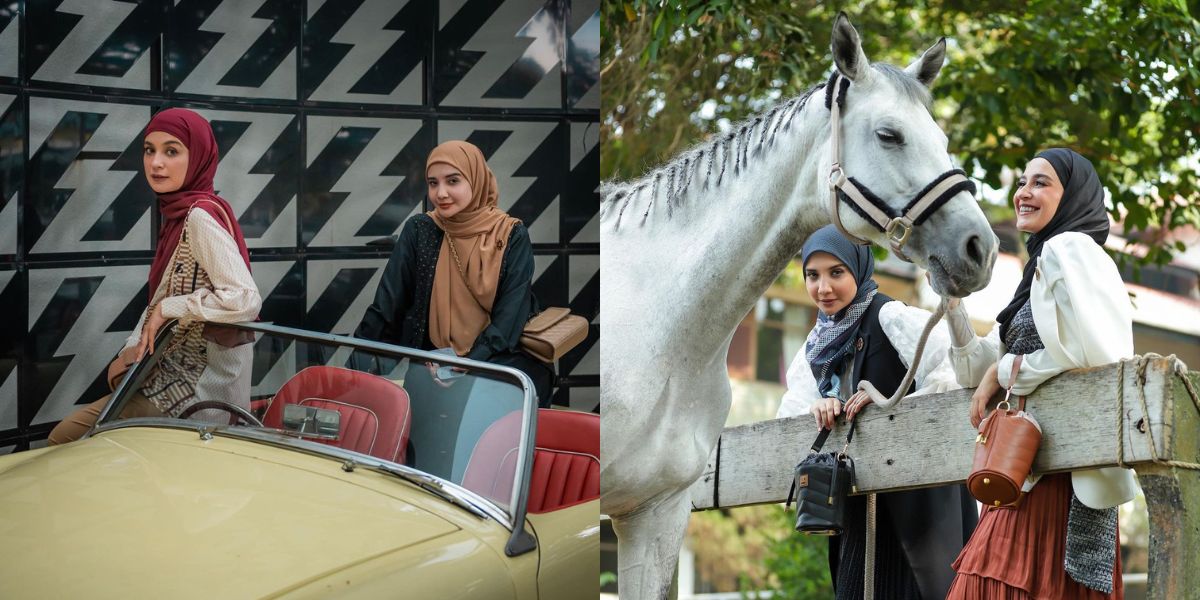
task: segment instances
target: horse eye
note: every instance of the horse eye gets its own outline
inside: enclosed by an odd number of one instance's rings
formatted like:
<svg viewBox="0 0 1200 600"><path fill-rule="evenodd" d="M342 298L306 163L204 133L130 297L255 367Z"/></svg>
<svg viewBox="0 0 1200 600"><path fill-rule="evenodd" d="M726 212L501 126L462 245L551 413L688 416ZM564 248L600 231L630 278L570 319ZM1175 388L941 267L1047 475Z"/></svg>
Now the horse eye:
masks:
<svg viewBox="0 0 1200 600"><path fill-rule="evenodd" d="M892 145L902 145L904 142L902 135L897 131L887 128L882 128L875 131L875 133L879 140L885 144Z"/></svg>

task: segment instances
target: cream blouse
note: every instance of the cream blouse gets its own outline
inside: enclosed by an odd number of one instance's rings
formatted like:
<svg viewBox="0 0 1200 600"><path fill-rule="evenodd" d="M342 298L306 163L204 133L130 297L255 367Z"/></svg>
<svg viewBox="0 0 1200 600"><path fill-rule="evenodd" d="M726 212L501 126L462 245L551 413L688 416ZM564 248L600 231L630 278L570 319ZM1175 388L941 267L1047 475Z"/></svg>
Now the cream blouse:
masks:
<svg viewBox="0 0 1200 600"><path fill-rule="evenodd" d="M1025 355L1012 386L1013 394L1028 395L1048 379L1067 370L1106 365L1133 356L1132 307L1124 283L1114 261L1089 237L1077 231L1055 235L1044 243L1030 291L1030 302L1035 325L1045 348ZM1008 353L999 335L998 323L986 337L976 337L971 329L965 308L960 304L948 312L953 344L949 354L958 383L966 387L978 387L990 366L998 362L997 381L1003 388L1008 386L1015 355ZM1109 508L1133 499L1137 486L1132 470L1114 467L1072 472L1074 492L1084 504L1095 509Z"/></svg>

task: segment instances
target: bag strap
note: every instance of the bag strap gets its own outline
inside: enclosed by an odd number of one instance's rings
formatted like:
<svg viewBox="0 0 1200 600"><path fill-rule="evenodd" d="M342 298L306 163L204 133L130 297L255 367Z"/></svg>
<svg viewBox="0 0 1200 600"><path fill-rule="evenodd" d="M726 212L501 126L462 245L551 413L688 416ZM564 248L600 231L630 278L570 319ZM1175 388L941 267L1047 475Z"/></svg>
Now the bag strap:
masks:
<svg viewBox="0 0 1200 600"><path fill-rule="evenodd" d="M1021 364L1024 356L1023 354L1015 355L1011 372L1009 384L1006 390L1005 402L1007 402L1009 397ZM1019 410L1024 412L1025 406L1026 396L1020 395L1018 398Z"/></svg>
<svg viewBox="0 0 1200 600"><path fill-rule="evenodd" d="M467 279L464 268L461 262L452 238L449 234L444 232L444 237L451 251L452 256L458 271L464 283L470 291L470 286Z"/></svg>
<svg viewBox="0 0 1200 600"><path fill-rule="evenodd" d="M810 454L814 454L819 452L828 438L832 431L832 429L823 429L819 433L816 439L810 448ZM857 422L857 415L850 422L850 428L847 435L846 442L847 445L851 443Z"/></svg>
<svg viewBox="0 0 1200 600"><path fill-rule="evenodd" d="M819 453L832 431L832 429L822 428L810 449L809 454L814 454ZM847 447L851 443L857 422L857 414L851 421L846 440ZM785 504L785 509L789 508L795 493L795 479L793 476L791 486ZM853 460L850 461L852 476L852 482L854 481L853 468Z"/></svg>
<svg viewBox="0 0 1200 600"><path fill-rule="evenodd" d="M450 256L454 258L454 263L458 270L458 276L462 276L462 282L463 286L467 286L467 292L470 292L470 299L475 300L475 305L481 308L491 317L492 311L488 311L475 295L475 290L470 288L470 283L467 282L467 270L462 268L462 260L458 260L458 249L454 245L454 239L448 233L442 232L446 241L446 245L450 246Z"/></svg>
<svg viewBox="0 0 1200 600"><path fill-rule="evenodd" d="M197 206L201 202L208 202L217 208L231 236L235 235L233 227L231 222L229 216L221 205L214 201L209 199L199 199L189 207L189 216L191 210Z"/></svg>
<svg viewBox="0 0 1200 600"><path fill-rule="evenodd" d="M832 429L828 429L822 428L819 433L816 439L810 448L810 454L818 453L821 449L832 431Z"/></svg>

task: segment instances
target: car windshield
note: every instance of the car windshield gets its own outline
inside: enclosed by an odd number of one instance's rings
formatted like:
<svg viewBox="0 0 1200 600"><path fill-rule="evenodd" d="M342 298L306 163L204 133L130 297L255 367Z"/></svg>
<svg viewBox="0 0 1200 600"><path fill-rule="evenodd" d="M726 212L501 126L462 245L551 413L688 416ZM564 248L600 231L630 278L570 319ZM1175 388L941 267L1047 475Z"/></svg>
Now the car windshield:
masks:
<svg viewBox="0 0 1200 600"><path fill-rule="evenodd" d="M197 323L173 328L160 334L154 353L129 371L98 426L141 424L167 426L209 427L216 433L248 435L308 452L325 452L344 459L347 455L332 448L358 453L364 463L401 464L438 479L424 478L437 486L449 481L507 510L511 505L521 446L534 405L525 380L511 371L442 353L418 351L354 339L260 324L224 325ZM391 469L398 474L415 475L411 469Z"/></svg>

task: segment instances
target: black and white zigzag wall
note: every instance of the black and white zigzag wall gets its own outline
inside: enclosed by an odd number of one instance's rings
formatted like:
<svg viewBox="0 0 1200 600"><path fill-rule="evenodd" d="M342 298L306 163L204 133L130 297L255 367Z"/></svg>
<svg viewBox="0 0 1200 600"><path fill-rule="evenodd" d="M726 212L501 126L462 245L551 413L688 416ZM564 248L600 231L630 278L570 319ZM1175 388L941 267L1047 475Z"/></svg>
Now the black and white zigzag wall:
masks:
<svg viewBox="0 0 1200 600"><path fill-rule="evenodd" d="M0 311L0 453L37 446L57 420L105 392L100 375L145 306L147 269L153 253L154 199L141 173L140 133L154 111L169 106L191 107L213 122L221 158L215 187L234 207L251 249L254 276L264 297L263 319L319 331L350 333L367 307L390 251L388 240L411 215L428 209L422 180L425 155L441 140L466 139L482 148L499 180L502 206L527 224L536 250L535 290L544 305L565 305L594 319L599 313L598 158L600 0L0 0ZM591 411L598 406L598 324L587 341L561 360L555 404Z"/></svg>

